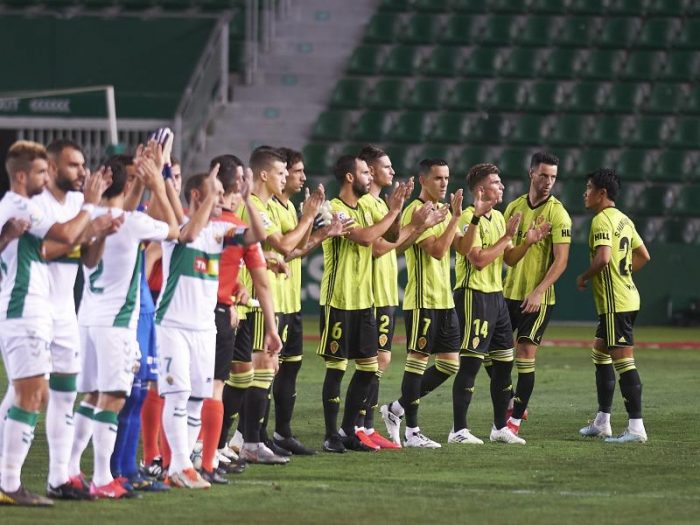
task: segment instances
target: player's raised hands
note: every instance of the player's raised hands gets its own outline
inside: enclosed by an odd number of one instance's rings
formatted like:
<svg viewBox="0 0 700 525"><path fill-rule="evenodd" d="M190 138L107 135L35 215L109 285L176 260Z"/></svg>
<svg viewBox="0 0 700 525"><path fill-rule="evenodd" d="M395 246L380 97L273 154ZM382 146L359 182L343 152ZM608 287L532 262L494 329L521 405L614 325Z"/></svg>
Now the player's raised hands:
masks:
<svg viewBox="0 0 700 525"><path fill-rule="evenodd" d="M209 195L216 195L216 179L220 168L220 164L216 163L211 169L207 177L207 182L209 191Z"/></svg>
<svg viewBox="0 0 700 525"><path fill-rule="evenodd" d="M511 239L516 235L522 218L522 213L517 213L510 217L507 223L505 236Z"/></svg>
<svg viewBox="0 0 700 525"><path fill-rule="evenodd" d="M102 195L109 185L105 177L105 173L109 169L102 165L97 171L86 175L83 187L84 201L87 204L91 204L95 205L99 203ZM111 183L111 169L109 172L109 183Z"/></svg>
<svg viewBox="0 0 700 525"><path fill-rule="evenodd" d="M345 236L355 227L355 223L353 219L348 217L341 217L339 213L334 213L330 223L324 228L327 228L327 237Z"/></svg>
<svg viewBox="0 0 700 525"><path fill-rule="evenodd" d="M109 236L117 232L125 220L125 214L121 213L113 217L111 211L108 212L97 217L90 222L85 237L95 240Z"/></svg>
<svg viewBox="0 0 700 525"><path fill-rule="evenodd" d="M439 208L433 208L427 219L426 224L426 229L441 223L447 218L449 211L448 206L443 206Z"/></svg>
<svg viewBox="0 0 700 525"><path fill-rule="evenodd" d="M239 193L241 194L241 198L245 201L250 197L252 191L253 181L253 173L251 167L245 167L243 175L239 184Z"/></svg>
<svg viewBox="0 0 700 525"><path fill-rule="evenodd" d="M474 208L474 213L477 217L481 217L487 213L489 213L496 203L494 200L486 200L485 195L484 188L480 186L475 189L473 204Z"/></svg>
<svg viewBox="0 0 700 525"><path fill-rule="evenodd" d="M387 199L387 203L390 211L400 211L402 208L405 200L407 196L407 184L402 182L403 183L395 183L393 188Z"/></svg>
<svg viewBox="0 0 700 525"><path fill-rule="evenodd" d="M455 193L450 195L450 203L453 217L458 219L461 215L462 211L463 193L463 189L458 189Z"/></svg>
<svg viewBox="0 0 700 525"><path fill-rule="evenodd" d="M309 217L315 217L319 212L321 206L325 201L325 191L323 185L319 184L315 191L309 193L308 187L305 190L305 199L303 203L303 214Z"/></svg>
<svg viewBox="0 0 700 525"><path fill-rule="evenodd" d="M546 222L542 222L539 226L533 221L525 235L525 244L530 245L535 244L546 237L550 233L551 229L551 224Z"/></svg>

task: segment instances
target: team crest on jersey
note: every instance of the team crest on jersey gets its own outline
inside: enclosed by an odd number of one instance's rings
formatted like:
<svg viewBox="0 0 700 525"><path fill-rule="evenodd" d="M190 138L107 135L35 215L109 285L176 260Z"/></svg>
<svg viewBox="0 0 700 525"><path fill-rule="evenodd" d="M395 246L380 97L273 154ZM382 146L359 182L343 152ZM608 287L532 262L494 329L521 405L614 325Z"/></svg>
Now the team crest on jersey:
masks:
<svg viewBox="0 0 700 525"><path fill-rule="evenodd" d="M418 340L418 347L421 351L422 350L426 347L427 343L427 339L424 337L420 337Z"/></svg>
<svg viewBox="0 0 700 525"><path fill-rule="evenodd" d="M264 228L268 228L273 224L266 212L260 212L260 215Z"/></svg>
<svg viewBox="0 0 700 525"><path fill-rule="evenodd" d="M379 344L382 348L383 347L387 344L388 340L388 336L385 334L381 334L379 337Z"/></svg>
<svg viewBox="0 0 700 525"><path fill-rule="evenodd" d="M472 348L476 349L478 346L480 342L480 338L478 337L474 337L472 340Z"/></svg>
<svg viewBox="0 0 700 525"><path fill-rule="evenodd" d="M337 341L333 341L330 343L330 347L329 347L332 354L338 353L337 352L339 348L339 345Z"/></svg>

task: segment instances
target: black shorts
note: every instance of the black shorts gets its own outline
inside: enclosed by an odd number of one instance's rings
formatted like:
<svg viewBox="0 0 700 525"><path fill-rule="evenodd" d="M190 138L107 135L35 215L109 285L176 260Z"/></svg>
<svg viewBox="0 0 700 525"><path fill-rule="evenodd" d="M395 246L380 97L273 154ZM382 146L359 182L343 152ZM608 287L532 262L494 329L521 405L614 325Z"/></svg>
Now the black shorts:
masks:
<svg viewBox="0 0 700 525"><path fill-rule="evenodd" d="M231 327L230 306L220 303L215 307L216 339L216 345L215 364L214 379L220 380L224 380L228 379L230 370L230 363L234 357L234 345L236 337L236 330Z"/></svg>
<svg viewBox="0 0 700 525"><path fill-rule="evenodd" d="M248 363L252 362L253 342L253 335L255 328L253 324L254 317L252 312L248 312L246 318L240 320L235 339L233 361Z"/></svg>
<svg viewBox="0 0 700 525"><path fill-rule="evenodd" d="M395 325L395 312L396 308L393 306L375 307L375 313L377 325L378 339L378 350L384 352L390 352L392 348L392 343L394 335Z"/></svg>
<svg viewBox="0 0 700 525"><path fill-rule="evenodd" d="M633 327L638 311L629 312L611 313L599 315L599 322L596 330L595 337L604 340L607 348L624 347L629 347L634 346Z"/></svg>
<svg viewBox="0 0 700 525"><path fill-rule="evenodd" d="M513 333L507 307L502 292L485 293L465 288L460 288L454 291L454 298L459 321L461 340L461 352L484 354L494 350L505 350L513 348Z"/></svg>
<svg viewBox="0 0 700 525"><path fill-rule="evenodd" d="M408 310L404 311L404 315L407 337L407 351L412 352L419 352L427 355L443 353L459 352L459 326L457 316L454 308L446 309L422 309Z"/></svg>
<svg viewBox="0 0 700 525"><path fill-rule="evenodd" d="M523 313L521 309L522 301L518 300L506 299L507 306L511 324L514 334L517 333L517 341L526 340L536 345L540 345L544 333L550 320L554 306L552 305L541 305L539 311L531 313Z"/></svg>
<svg viewBox="0 0 700 525"><path fill-rule="evenodd" d="M296 361L300 360L303 353L303 334L302 317L301 312L287 314L277 314L278 332L283 345L280 355L280 360L292 361Z"/></svg>
<svg viewBox="0 0 700 525"><path fill-rule="evenodd" d="M320 326L321 330L321 338L317 353L325 358L346 359L350 360L377 357L377 328L373 308L357 310L342 310L328 306L324 306L321 312Z"/></svg>

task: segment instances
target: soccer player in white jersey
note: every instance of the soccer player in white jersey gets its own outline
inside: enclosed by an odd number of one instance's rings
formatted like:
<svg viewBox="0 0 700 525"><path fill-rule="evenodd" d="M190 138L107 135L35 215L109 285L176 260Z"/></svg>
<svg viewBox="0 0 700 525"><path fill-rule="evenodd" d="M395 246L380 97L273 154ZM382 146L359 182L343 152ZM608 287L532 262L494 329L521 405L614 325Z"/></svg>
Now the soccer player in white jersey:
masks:
<svg viewBox="0 0 700 525"><path fill-rule="evenodd" d="M178 243L168 242L162 244L163 258L163 286L156 309L157 342L159 351L159 391L165 398L163 425L171 450L169 478L172 485L193 489L206 488L210 486L193 467L190 456L198 436L201 424L200 416L203 400L212 397L215 360L216 331L214 310L217 301L219 261L224 244L237 243L248 244L258 240L252 230L226 222L209 221L221 215L224 195L223 186L216 176L220 165L216 164L209 174L198 174L189 178L185 187L185 195L189 208L189 219L184 226ZM272 352L279 352L281 343L275 331L269 330L266 336L266 347ZM267 311L268 326L274 327L274 317Z"/></svg>
<svg viewBox="0 0 700 525"><path fill-rule="evenodd" d="M48 167L46 150L42 145L28 141L18 141L11 146L7 154L6 167L10 180L10 189L0 202L0 216L27 220L30 224L29 230L8 244L1 256L3 281L0 291L0 346L8 375L13 387L14 399L3 424L3 446L0 467L0 504L35 506L47 506L53 504L51 500L31 492L21 485L20 474L31 444L39 411L47 398L48 383L46 379L51 371L49 344L51 340L52 324L49 291L49 273L43 255L51 240L70 245L80 242L90 222L90 206L98 201L105 186L101 172L86 179L85 205L73 220L62 223L52 222L30 198L41 193L48 183Z"/></svg>
<svg viewBox="0 0 700 525"><path fill-rule="evenodd" d="M115 444L119 412L131 387L140 356L136 335L139 299L142 250L139 245L145 240L158 241L178 238L181 233L166 194L165 184L161 174L162 166L149 157L137 157L137 172L131 176L122 163L107 161L112 171L112 184L105 192L98 214L110 211L115 215L124 214L124 222L118 232L105 239L103 257L94 267L84 266L85 285L78 316L82 351L82 368L78 378L78 391L91 394L89 401L96 402L92 428L94 472L89 494L98 498L121 498L128 493L119 480L113 478L110 469L110 460ZM151 192L152 198L151 210L157 210L166 221L156 220L141 212L123 212L124 204L135 177L140 178ZM69 469L72 477L80 477L80 456L87 444L84 432L76 433ZM151 152L161 147L152 142L149 146Z"/></svg>

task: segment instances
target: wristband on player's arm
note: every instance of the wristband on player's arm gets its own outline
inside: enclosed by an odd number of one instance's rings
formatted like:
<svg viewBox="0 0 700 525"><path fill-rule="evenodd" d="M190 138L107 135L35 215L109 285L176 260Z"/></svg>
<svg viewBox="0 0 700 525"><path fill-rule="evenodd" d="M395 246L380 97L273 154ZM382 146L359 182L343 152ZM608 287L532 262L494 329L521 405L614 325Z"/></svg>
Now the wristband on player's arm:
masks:
<svg viewBox="0 0 700 525"><path fill-rule="evenodd" d="M162 174L164 179L167 180L172 179L172 168L170 164L165 164L163 167Z"/></svg>
<svg viewBox="0 0 700 525"><path fill-rule="evenodd" d="M471 224L476 226L477 225L479 224L480 218L479 216L473 215L470 222L471 222Z"/></svg>

